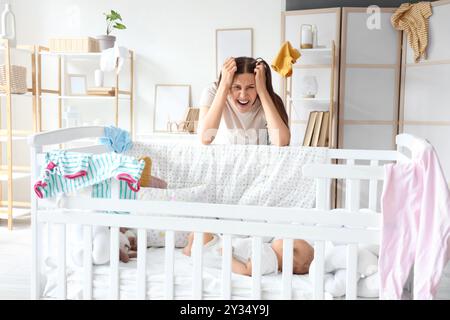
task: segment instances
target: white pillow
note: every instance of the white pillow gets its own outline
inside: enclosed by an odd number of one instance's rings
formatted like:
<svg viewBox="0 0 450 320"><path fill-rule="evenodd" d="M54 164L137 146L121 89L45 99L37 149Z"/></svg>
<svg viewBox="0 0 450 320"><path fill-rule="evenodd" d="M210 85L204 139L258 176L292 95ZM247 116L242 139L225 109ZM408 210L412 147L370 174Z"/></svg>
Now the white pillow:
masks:
<svg viewBox="0 0 450 320"><path fill-rule="evenodd" d="M361 278L358 283L358 287L357 292L358 292L358 296L368 298L375 298L379 297L379 286L380 282L379 273L377 272L365 278Z"/></svg>
<svg viewBox="0 0 450 320"><path fill-rule="evenodd" d="M341 269L332 274L326 274L324 281L324 287L325 291L333 295L333 297L341 297L345 295L346 289L346 270ZM357 285L357 296L365 298L377 298L379 295L379 276L378 272L364 278L359 278Z"/></svg>
<svg viewBox="0 0 450 320"><path fill-rule="evenodd" d="M326 250L325 261L325 273L333 272L339 269L346 269L346 259L347 251L345 245L337 245ZM357 272L364 276L368 276L373 274L378 271L378 258L373 253L366 249L358 249L358 265Z"/></svg>
<svg viewBox="0 0 450 320"><path fill-rule="evenodd" d="M193 202L207 202L206 194L207 188L206 184L193 187L170 189L148 188L142 187L138 193L138 200L174 201ZM147 246L152 247L165 247L165 231L161 230L147 230ZM190 232L186 231L175 232L175 247L180 248L187 246L187 239Z"/></svg>

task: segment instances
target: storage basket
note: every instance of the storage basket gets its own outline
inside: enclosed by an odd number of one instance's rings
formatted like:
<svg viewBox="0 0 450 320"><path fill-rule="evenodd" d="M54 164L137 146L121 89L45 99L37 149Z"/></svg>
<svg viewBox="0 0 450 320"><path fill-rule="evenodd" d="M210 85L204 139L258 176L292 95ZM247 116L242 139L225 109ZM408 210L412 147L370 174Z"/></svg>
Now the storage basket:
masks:
<svg viewBox="0 0 450 320"><path fill-rule="evenodd" d="M26 67L17 65L11 65L11 93L18 94L24 94L28 91L27 87L26 74ZM5 93L6 79L6 69L5 65L0 65L0 92Z"/></svg>

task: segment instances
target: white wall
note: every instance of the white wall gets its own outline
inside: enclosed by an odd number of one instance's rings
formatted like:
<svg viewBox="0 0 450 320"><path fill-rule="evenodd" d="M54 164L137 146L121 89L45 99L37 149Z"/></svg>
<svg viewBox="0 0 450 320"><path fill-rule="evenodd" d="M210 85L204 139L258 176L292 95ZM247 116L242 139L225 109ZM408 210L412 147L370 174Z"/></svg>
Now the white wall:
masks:
<svg viewBox="0 0 450 320"><path fill-rule="evenodd" d="M1 12L5 2L10 3L16 19L17 44L36 44L48 46L48 39L53 37L76 36L93 36L104 34L105 24L103 13L112 9L119 11L128 30L117 30L113 33L118 37L119 44L136 51L135 78L135 127L137 133L147 133L151 131L153 122L154 84L191 84L191 102L193 106L197 104L203 87L215 80L215 30L221 28L253 28L253 48L255 57L262 57L270 63L279 50L281 31L281 11L285 9L286 0L107 0L1 0L0 5ZM82 112L82 122L100 119L108 124L113 122L113 110L112 103L70 101L66 105L76 105ZM31 129L31 102L26 98L14 97L13 126L22 130ZM56 128L56 100L44 100L44 129ZM12 162L16 165L29 165L29 156L27 144L21 142L14 145ZM25 179L14 182L14 199L26 202L29 198L29 179ZM54 88L56 76L55 63L46 65L44 60L44 84ZM279 89L279 76L273 73L275 91ZM95 65L85 71L91 78ZM123 112L121 119L127 124L127 112ZM6 153L5 144L3 144L3 159ZM126 110L126 104L122 104L122 110ZM1 197L6 198L6 190ZM7 185L2 183L3 189Z"/></svg>
<svg viewBox="0 0 450 320"><path fill-rule="evenodd" d="M154 0L80 0L76 1L64 0L14 0L12 4L12 9L16 16L17 32L17 43L48 45L48 38L63 36L94 36L104 33L105 23L102 13L114 9L121 14L127 30L115 30L114 34L118 37L119 44L136 51L135 80L136 133L149 132L153 123L154 84L191 84L192 106L197 104L203 87L215 80L215 29L222 28L253 27L253 48L255 57L263 57L270 63L276 54L280 44L280 11L284 10L285 1L271 0L172 0L168 1ZM279 89L279 78L274 73L274 88Z"/></svg>

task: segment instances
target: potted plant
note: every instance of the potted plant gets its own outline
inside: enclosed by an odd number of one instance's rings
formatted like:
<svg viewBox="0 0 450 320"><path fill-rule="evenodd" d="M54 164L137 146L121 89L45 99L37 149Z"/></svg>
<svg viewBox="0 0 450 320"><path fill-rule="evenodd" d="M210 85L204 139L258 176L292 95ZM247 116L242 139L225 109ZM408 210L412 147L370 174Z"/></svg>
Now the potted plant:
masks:
<svg viewBox="0 0 450 320"><path fill-rule="evenodd" d="M100 51L113 47L116 39L116 36L110 35L113 30L116 29L122 30L127 28L125 25L121 23L122 19L120 14L112 9L109 13L102 13L105 15L107 24L106 35L101 35L96 37L99 43L99 47Z"/></svg>

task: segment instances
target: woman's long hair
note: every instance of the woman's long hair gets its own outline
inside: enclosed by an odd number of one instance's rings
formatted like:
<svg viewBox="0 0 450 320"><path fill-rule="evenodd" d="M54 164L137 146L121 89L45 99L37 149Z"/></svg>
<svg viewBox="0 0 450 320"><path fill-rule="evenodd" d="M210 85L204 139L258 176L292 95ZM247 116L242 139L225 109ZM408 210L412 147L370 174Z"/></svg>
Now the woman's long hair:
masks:
<svg viewBox="0 0 450 320"><path fill-rule="evenodd" d="M272 80L270 66L261 58L256 59L248 57L236 57L235 60L237 68L235 75L239 74L250 73L254 74L254 70L258 64L263 64L265 68L266 83L266 87L269 94L271 98L274 103L279 114L286 126L289 127L288 122L288 116L285 109L282 99L274 92L272 84ZM221 84L220 83L222 75L220 73L217 85Z"/></svg>

